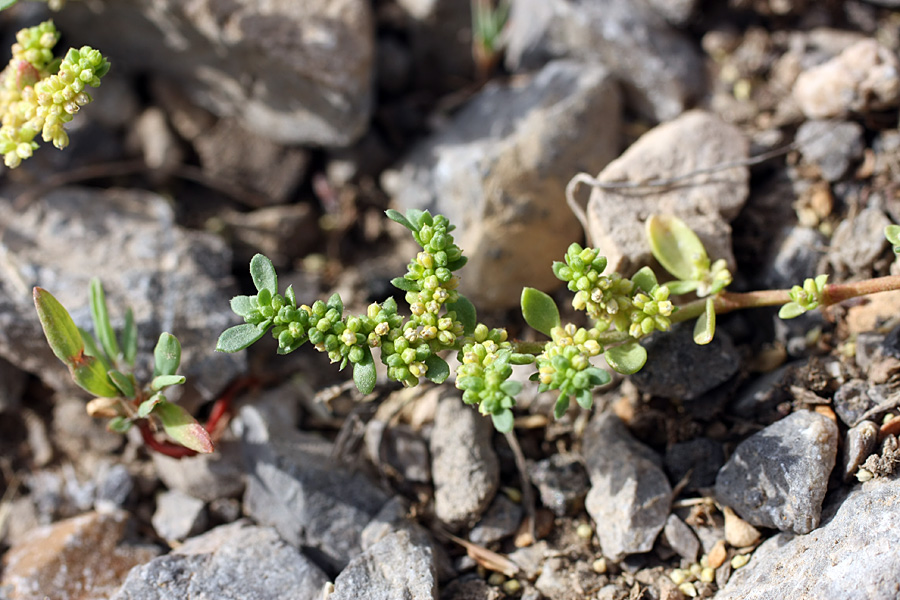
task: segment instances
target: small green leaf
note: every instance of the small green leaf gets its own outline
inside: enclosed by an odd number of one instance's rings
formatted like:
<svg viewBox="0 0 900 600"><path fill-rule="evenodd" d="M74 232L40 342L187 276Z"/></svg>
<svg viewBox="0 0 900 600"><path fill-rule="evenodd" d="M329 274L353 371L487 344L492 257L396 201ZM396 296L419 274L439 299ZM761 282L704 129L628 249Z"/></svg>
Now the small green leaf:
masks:
<svg viewBox="0 0 900 600"><path fill-rule="evenodd" d="M492 413L491 416L493 424L496 430L501 433L508 433L512 431L514 426L514 415L510 409L506 409L497 414Z"/></svg>
<svg viewBox="0 0 900 600"><path fill-rule="evenodd" d="M253 282L258 291L267 290L273 297L277 292L277 275L273 264L270 259L261 254L256 254L252 259L250 265L250 271Z"/></svg>
<svg viewBox="0 0 900 600"><path fill-rule="evenodd" d="M397 277L391 280L391 284L395 287L403 291L410 292L419 292L420 290L419 282L408 279L404 277Z"/></svg>
<svg viewBox="0 0 900 600"><path fill-rule="evenodd" d="M216 351L221 352L232 353L240 351L245 349L263 337L267 330L251 324L241 324L227 329L221 334L217 342Z"/></svg>
<svg viewBox="0 0 900 600"><path fill-rule="evenodd" d="M531 287L525 287L522 292L521 299L522 314L529 326L549 337L551 329L560 325L559 311L553 299L546 293Z"/></svg>
<svg viewBox="0 0 900 600"><path fill-rule="evenodd" d="M363 394L370 394L374 389L377 376L374 360L370 350L367 345L364 349L365 354L363 359L359 362L354 364L353 373L353 380L358 390Z"/></svg>
<svg viewBox="0 0 900 600"><path fill-rule="evenodd" d="M407 219L403 214L398 211L394 209L389 209L384 212L388 218L402 225L415 233L417 230Z"/></svg>
<svg viewBox="0 0 900 600"><path fill-rule="evenodd" d="M115 398L120 396L120 392L107 374L108 368L105 363L96 357L84 355L80 361L69 365L70 371L76 384L95 396L109 398Z"/></svg>
<svg viewBox="0 0 900 600"><path fill-rule="evenodd" d="M693 335L694 342L699 345L705 345L710 343L714 337L715 329L715 317L714 302L712 297L708 297L706 301L706 305L704 313L698 319L695 324Z"/></svg>
<svg viewBox="0 0 900 600"><path fill-rule="evenodd" d="M591 366L585 370L591 376L591 383L595 386L600 386L608 384L611 380L610 374L606 370Z"/></svg>
<svg viewBox="0 0 900 600"><path fill-rule="evenodd" d="M117 433L125 433L132 427L132 420L121 416L117 416L112 418L111 418L107 425L107 430Z"/></svg>
<svg viewBox="0 0 900 600"><path fill-rule="evenodd" d="M167 435L180 444L199 453L212 453L214 448L208 432L180 406L166 401L160 401L153 409L153 413L159 418Z"/></svg>
<svg viewBox="0 0 900 600"><path fill-rule="evenodd" d="M108 309L103 288L99 279L95 277L91 279L89 288L90 302L90 308L96 334L105 353L110 361L114 361L118 359L119 355L119 349L117 340L111 325L108 313Z"/></svg>
<svg viewBox="0 0 900 600"><path fill-rule="evenodd" d="M112 366L107 359L105 354L99 349L97 340L90 332L86 331L79 327L78 330L82 337L84 344L84 355L91 356L97 358L103 365L106 371L110 370Z"/></svg>
<svg viewBox="0 0 900 600"><path fill-rule="evenodd" d="M892 244L894 253L899 253L898 248L900 248L900 225L893 224L885 227L884 234L885 238Z"/></svg>
<svg viewBox="0 0 900 600"><path fill-rule="evenodd" d="M150 415L157 404L166 400L165 396L161 393L157 393L141 403L138 408L138 417L142 418L146 418Z"/></svg>
<svg viewBox="0 0 900 600"><path fill-rule="evenodd" d="M680 295L696 291L698 289L700 281L686 281L676 280L674 281L670 281L665 284L670 290L670 295Z"/></svg>
<svg viewBox="0 0 900 600"><path fill-rule="evenodd" d="M605 353L605 357L608 364L616 371L623 374L633 374L640 370L646 362L647 358L647 353L645 348L635 341L608 348Z"/></svg>
<svg viewBox="0 0 900 600"><path fill-rule="evenodd" d="M19 1L17 0L0 0L0 10L4 10L14 5Z"/></svg>
<svg viewBox="0 0 900 600"><path fill-rule="evenodd" d="M510 380L506 380L499 386L501 391L508 396L513 397L517 396L521 391L523 387L522 383L518 381Z"/></svg>
<svg viewBox="0 0 900 600"><path fill-rule="evenodd" d="M658 285L658 281L656 276L650 267L645 266L635 273L631 280L637 285L637 287L646 292L650 291Z"/></svg>
<svg viewBox="0 0 900 600"><path fill-rule="evenodd" d="M575 396L577 404L586 410L591 410L593 403L593 397L590 389L584 389L578 391Z"/></svg>
<svg viewBox="0 0 900 600"><path fill-rule="evenodd" d="M249 296L244 295L240 295L232 298L230 302L230 306L232 311L239 316L244 317L251 313L255 308Z"/></svg>
<svg viewBox="0 0 900 600"><path fill-rule="evenodd" d="M287 287L285 294L285 297L288 301L292 307L297 308L297 301L295 292L293 288L292 284Z"/></svg>
<svg viewBox="0 0 900 600"><path fill-rule="evenodd" d="M178 368L181 358L181 347L179 342L175 336L164 331L160 336L157 344L154 350L154 357L155 361L154 370L154 377L161 375L174 375Z"/></svg>
<svg viewBox="0 0 900 600"><path fill-rule="evenodd" d="M448 262L447 267L450 271L456 271L462 268L468 261L468 257L464 256L461 256L455 260Z"/></svg>
<svg viewBox="0 0 900 600"><path fill-rule="evenodd" d="M425 359L424 363L427 367L426 378L434 383L439 384L443 383L448 377L450 373L450 370L447 362L435 354L431 354Z"/></svg>
<svg viewBox="0 0 900 600"><path fill-rule="evenodd" d="M53 353L62 361L68 365L81 358L84 351L84 343L82 337L68 312L50 293L36 286L33 290L33 298L42 328Z"/></svg>
<svg viewBox="0 0 900 600"><path fill-rule="evenodd" d="M134 383L130 377L119 371L113 369L106 372L109 378L125 398L135 398L135 392Z"/></svg>
<svg viewBox="0 0 900 600"><path fill-rule="evenodd" d="M554 417L557 419L561 419L565 414L569 407L570 403L570 396L567 394L560 394L558 398L554 407Z"/></svg>
<svg viewBox="0 0 900 600"><path fill-rule="evenodd" d="M701 241L691 229L679 218L672 216L653 215L646 221L646 229L652 253L657 260L667 271L678 279L685 281L695 279L695 265L707 257L706 251Z"/></svg>
<svg viewBox="0 0 900 600"><path fill-rule="evenodd" d="M465 335L471 335L477 325L477 314L476 309L472 303L466 297L459 295L458 300L453 303L448 303L446 306L448 312L455 312L457 320L463 324Z"/></svg>
<svg viewBox="0 0 900 600"><path fill-rule="evenodd" d="M513 352L515 353L511 353L509 362L513 365L524 365L533 364L536 360L536 356L531 354L523 353L517 353Z"/></svg>
<svg viewBox="0 0 900 600"><path fill-rule="evenodd" d="M344 306L341 297L338 293L334 293L329 299L326 303L327 308L334 309L338 311L338 313L343 314Z"/></svg>
<svg viewBox="0 0 900 600"><path fill-rule="evenodd" d="M124 359L127 364L133 367L136 359L138 344L138 334L133 312L129 307L125 314L125 324L121 336L121 342Z"/></svg>
<svg viewBox="0 0 900 600"><path fill-rule="evenodd" d="M795 318L807 312L806 309L796 302L788 302L780 308L778 315L780 319L786 320Z"/></svg>
<svg viewBox="0 0 900 600"><path fill-rule="evenodd" d="M413 208L407 210L405 217L412 226L412 231L417 233L421 228L423 219L427 213L429 212Z"/></svg>
<svg viewBox="0 0 900 600"><path fill-rule="evenodd" d="M155 391L159 391L169 386L176 385L180 385L185 383L186 379L184 376L174 375L160 375L153 378L151 382L151 390Z"/></svg>

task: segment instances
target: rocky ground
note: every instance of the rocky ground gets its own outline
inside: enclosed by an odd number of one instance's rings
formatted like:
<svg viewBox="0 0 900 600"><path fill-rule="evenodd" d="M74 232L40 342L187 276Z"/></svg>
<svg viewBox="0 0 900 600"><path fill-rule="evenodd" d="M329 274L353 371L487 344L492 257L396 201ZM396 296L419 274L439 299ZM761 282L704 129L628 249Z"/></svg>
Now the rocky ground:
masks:
<svg viewBox="0 0 900 600"><path fill-rule="evenodd" d="M310 0L306 2L72 0L54 17L67 45L92 44L108 55L114 68L73 125L69 150L42 149L0 183L0 599L342 598L547 599L554 600L895 598L900 594L898 444L900 393L900 296L890 292L782 322L768 309L721 317L713 344L696 347L689 327L648 339L648 366L596 394L593 409L552 419L553 397L525 392L517 410L515 436L501 436L449 386L400 389L384 380L364 399L311 348L277 357L271 342L234 356L211 352L220 332L236 322L227 299L252 290L246 265L254 252L266 253L305 303L338 291L353 312L387 296L415 250L383 209L427 208L448 215L469 258L461 283L485 322L534 340L515 310L523 284L553 291L551 264L586 233L565 202L565 186L578 171L631 184L703 173L664 187L579 189L588 238L625 275L651 260L642 223L651 213L679 214L735 273L734 291L788 287L820 272L842 282L898 271L882 228L900 220L900 4L895 0L807 2L803 0L512 0L502 53L473 56L470 6L461 0ZM118 326L128 305L135 311L145 357L162 330L181 339L187 387L179 402L202 417L221 394L233 395L233 416L214 454L178 460L149 451L138 435L115 435L85 413L85 398L46 346L30 297L35 284L51 291L88 327L87 283L101 277ZM0 15L3 44L48 15L41 3L24 3Z"/></svg>

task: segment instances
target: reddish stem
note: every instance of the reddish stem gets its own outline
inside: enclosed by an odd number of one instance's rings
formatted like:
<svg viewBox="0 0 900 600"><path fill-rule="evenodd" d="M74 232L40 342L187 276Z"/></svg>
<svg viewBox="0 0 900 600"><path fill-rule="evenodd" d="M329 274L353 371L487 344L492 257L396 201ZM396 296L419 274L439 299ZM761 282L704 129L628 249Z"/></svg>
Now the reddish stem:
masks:
<svg viewBox="0 0 900 600"><path fill-rule="evenodd" d="M145 444L153 450L167 456L179 459L196 455L197 452L186 447L168 442L157 440L154 436L150 426L149 421L144 420L137 423Z"/></svg>

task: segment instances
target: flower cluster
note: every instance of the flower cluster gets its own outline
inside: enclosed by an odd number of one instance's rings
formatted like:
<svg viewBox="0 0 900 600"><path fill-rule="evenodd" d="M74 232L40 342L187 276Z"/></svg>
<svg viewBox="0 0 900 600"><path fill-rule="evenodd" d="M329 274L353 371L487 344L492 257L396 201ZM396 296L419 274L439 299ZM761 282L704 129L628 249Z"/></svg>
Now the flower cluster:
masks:
<svg viewBox="0 0 900 600"><path fill-rule="evenodd" d="M531 378L540 381L539 391L559 390L560 394L555 409L556 418L560 418L568 408L571 397L575 397L580 406L589 409L592 404L591 388L607 383L610 379L608 373L590 364L590 358L603 353L604 349L598 340L602 332L595 328L591 329L577 328L572 324L568 324L564 327L554 327L551 331L551 341L547 342L542 354L537 357L538 373Z"/></svg>
<svg viewBox="0 0 900 600"><path fill-rule="evenodd" d="M51 20L37 26L21 30L13 47L13 57L0 75L0 113L2 120L0 131L0 153L8 167L15 168L25 159L29 158L38 146L34 139L40 131L43 140L61 149L68 145L68 136L64 127L82 107L93 100L85 90L85 86L98 87L101 79L109 70L109 63L100 52L87 46L69 50L64 60L54 59L52 50L59 38L59 34Z"/></svg>
<svg viewBox="0 0 900 600"><path fill-rule="evenodd" d="M781 307L779 313L779 318L788 319L794 318L808 311L813 310L818 307L821 302L828 276L823 274L816 277L815 279L807 278L804 282L803 286L795 285L791 288L789 294L791 301Z"/></svg>
<svg viewBox="0 0 900 600"><path fill-rule="evenodd" d="M509 381L512 371L511 363L515 357L505 329L489 329L481 323L475 329L473 342L465 344L461 352L461 364L457 371L456 388L463 390L463 401L469 404L478 404L481 414L491 416L497 430L503 432L511 431L513 424L512 409L515 405L515 397L521 390L522 384L515 381Z"/></svg>
<svg viewBox="0 0 900 600"><path fill-rule="evenodd" d="M569 290L576 292L571 305L577 310L584 310L596 323L596 330L603 332L612 327L617 331L626 332L637 339L656 330L667 331L671 324L669 317L674 310L674 305L668 300L669 292L668 287L657 285L654 278L644 285L638 285L635 280L625 278L617 273L602 275L607 265L607 259L600 255L598 249L584 248L574 242L568 249L564 262L553 262L553 272L558 278L566 282Z"/></svg>

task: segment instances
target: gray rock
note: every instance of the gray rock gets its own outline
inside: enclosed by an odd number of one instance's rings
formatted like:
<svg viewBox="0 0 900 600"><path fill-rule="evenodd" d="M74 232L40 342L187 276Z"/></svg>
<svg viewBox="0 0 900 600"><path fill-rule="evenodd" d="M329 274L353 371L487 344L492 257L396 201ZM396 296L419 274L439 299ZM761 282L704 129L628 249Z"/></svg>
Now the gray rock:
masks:
<svg viewBox="0 0 900 600"><path fill-rule="evenodd" d="M299 203L261 208L250 212L224 211L218 216L223 226L223 235L233 243L235 254L235 263L249 264L255 253L262 253L272 261L281 275L283 268L290 268L294 260L314 250L321 238L316 216L311 205L307 203Z"/></svg>
<svg viewBox="0 0 900 600"><path fill-rule="evenodd" d="M511 70L534 69L550 59L566 56L604 65L625 84L629 105L646 117L656 121L666 121L679 115L705 89L701 58L695 46L681 33L675 30L645 1L601 0L590 2L567 0L515 0L512 5L507 34L506 64ZM677 3L667 2L667 7Z"/></svg>
<svg viewBox="0 0 900 600"><path fill-rule="evenodd" d="M835 393L833 399L833 408L840 419L850 427L854 427L863 419L867 412L877 406L879 396L877 392L870 395L870 391L875 392L875 388L880 386L871 386L868 382L858 379L851 379L842 385Z"/></svg>
<svg viewBox="0 0 900 600"><path fill-rule="evenodd" d="M806 277L810 277L816 272L816 268L820 259L824 253L823 249L827 247L827 241L823 235L813 228L798 226L791 226L783 229L772 243L773 254L766 262L765 273L761 276L765 286L774 289L782 289L802 284Z"/></svg>
<svg viewBox="0 0 900 600"><path fill-rule="evenodd" d="M246 521L238 521L212 530L204 535L193 538L171 553L132 569L113 600L173 600L187 598L215 598L225 600L270 600L289 598L320 600L327 579L324 573L304 555L281 540L272 528L252 526Z"/></svg>
<svg viewBox="0 0 900 600"><path fill-rule="evenodd" d="M836 424L826 417L810 411L797 411L755 434L740 444L718 475L715 490L716 501L730 507L750 524L803 534L808 533L818 527L829 475L835 463L838 433Z"/></svg>
<svg viewBox="0 0 900 600"><path fill-rule="evenodd" d="M398 171L383 176L384 187L390 191L397 209L419 208L445 214L457 227L456 240L469 258L460 289L480 308L507 308L518 305L523 284L548 290L560 284L549 268L535 269L534 256L561 257L571 242L580 236L580 225L565 204L564 189L569 178L578 171L596 172L619 153L620 101L617 85L604 68L565 61L552 62L532 78L510 85L489 84L457 113L447 128L413 149Z"/></svg>
<svg viewBox="0 0 900 600"><path fill-rule="evenodd" d="M646 237L644 221L652 214L675 215L684 220L703 242L711 260L724 259L734 266L729 223L736 216L747 199L749 172L746 167L735 167L728 169L694 176L673 186L613 190L593 189L587 209L590 235L593 243L609 261L608 270L629 275L652 260ZM722 121L714 115L700 111L690 111L649 131L602 171L597 178L604 183L638 183L686 175L697 170L746 159L748 155L748 142L737 128Z"/></svg>
<svg viewBox="0 0 900 600"><path fill-rule="evenodd" d="M204 502L182 492L169 490L158 494L156 500L156 509L151 520L154 529L161 538L170 542L180 541L200 532L206 527L207 515Z"/></svg>
<svg viewBox="0 0 900 600"><path fill-rule="evenodd" d="M585 596L585 590L594 590L604 583L606 578L592 570L589 561L573 560L564 556L551 556L544 561L540 574L534 582L534 586L541 595L535 598L551 598L555 600L582 600Z"/></svg>
<svg viewBox="0 0 900 600"><path fill-rule="evenodd" d="M860 467L875 450L878 439L879 428L873 421L864 420L847 431L842 453L843 477L844 481L850 481L857 472Z"/></svg>
<svg viewBox="0 0 900 600"><path fill-rule="evenodd" d="M787 364L753 379L744 387L739 390L735 399L729 407L729 412L744 419L755 419L764 414L774 412L779 404L791 398L783 385L792 367L796 367L798 362Z"/></svg>
<svg viewBox="0 0 900 600"><path fill-rule="evenodd" d="M253 0L202 0L188 4L175 0L132 0L73 5L55 17L62 30L72 33L74 45L80 45L79 32L86 32L84 42L103 49L114 63L133 70L152 71L169 77L196 103L223 117L237 117L246 128L281 143L309 143L328 146L347 145L360 136L367 125L371 106L374 47L371 5L363 0L311 0L300 5L290 0L279 0L261 5ZM97 11L101 11L104 27L97 28Z"/></svg>
<svg viewBox="0 0 900 600"><path fill-rule="evenodd" d="M858 123L845 121L841 122L809 120L803 123L797 131L796 140L804 159L817 165L823 178L830 182L838 181L845 175L853 163L862 158L864 145L863 138L864 128Z"/></svg>
<svg viewBox="0 0 900 600"><path fill-rule="evenodd" d="M244 406L240 412L243 429L242 439L248 477L244 498L245 513L260 523L274 526L284 540L297 547L303 546L318 553L320 558L336 569L341 568L362 551L360 536L363 529L388 500L388 496L361 472L349 470L332 460L332 443L318 436L290 429L282 424L267 424L263 413L252 406Z"/></svg>
<svg viewBox="0 0 900 600"><path fill-rule="evenodd" d="M900 514L900 480L890 479L873 481L856 487L843 498L837 498L827 510L821 527L809 535L778 534L764 542L755 552L747 565L735 571L728 583L716 596L716 600L764 600L838 598L849 600L894 600L900 584L900 557L895 550L900 543L900 530L895 526Z"/></svg>
<svg viewBox="0 0 900 600"><path fill-rule="evenodd" d="M139 333L138 373L149 377L149 363L160 332L167 331L175 335L183 346L180 373L187 377L185 394L210 399L223 389L233 375L245 369L246 355L211 352L220 333L235 322L226 299L235 292L230 271L230 253L221 240L208 234L185 230L176 225L173 209L163 197L148 192L119 190L102 192L91 189L63 188L46 194L21 211L9 200L0 199L0 296L0 355L24 370L39 374L45 382L59 391L76 389L65 366L51 353L35 315L31 287L40 286L51 292L69 311L77 325L91 331L88 288L90 277L99 277L104 286L114 328L122 328L126 306L132 308Z"/></svg>
<svg viewBox="0 0 900 600"><path fill-rule="evenodd" d="M376 464L388 465L397 474L397 478L405 484L430 484L431 479L428 443L419 433L407 425L399 424L387 427L384 421L374 418L366 424L365 443L369 455Z"/></svg>
<svg viewBox="0 0 900 600"><path fill-rule="evenodd" d="M736 373L740 365L740 357L726 332L718 329L711 343L698 346L693 339L693 322L676 326L669 332L649 337L642 343L648 352L647 364L630 379L641 392L663 397L688 401L700 398L705 393L728 380Z"/></svg>
<svg viewBox="0 0 900 600"><path fill-rule="evenodd" d="M0 358L0 413L13 410L18 408L21 397L24 391L27 380L27 374L2 358Z"/></svg>
<svg viewBox="0 0 900 600"><path fill-rule="evenodd" d="M580 460L573 454L554 454L534 464L529 471L531 482L538 488L542 504L559 517L576 512L582 508L584 499L588 490L588 477Z"/></svg>
<svg viewBox="0 0 900 600"><path fill-rule="evenodd" d="M679 483L687 476L688 480L684 487L684 491L695 491L713 486L718 472L724 463L724 452L721 443L706 437L699 437L694 439L673 444L667 449L664 459L666 469L675 485Z"/></svg>
<svg viewBox="0 0 900 600"><path fill-rule="evenodd" d="M494 497L499 486L499 462L492 446L493 428L490 420L483 417L471 407L464 404L458 396L453 395L444 398L439 402L430 444L434 489L435 516L451 528L455 528L475 523Z"/></svg>
<svg viewBox="0 0 900 600"><path fill-rule="evenodd" d="M672 25L679 26L687 24L697 8L698 0L647 0L650 7Z"/></svg>
<svg viewBox="0 0 900 600"><path fill-rule="evenodd" d="M98 482L94 504L95 509L108 512L114 509L123 507L134 488L134 480L126 467L120 463L108 466L103 464L95 477Z"/></svg>
<svg viewBox="0 0 900 600"><path fill-rule="evenodd" d="M219 442L216 447L216 452L177 459L155 452L151 454L158 476L169 489L176 490L205 502L210 502L216 499L237 497L243 492L245 483L244 468L240 444L234 440L225 439Z"/></svg>
<svg viewBox="0 0 900 600"><path fill-rule="evenodd" d="M522 519L523 513L521 505L514 502L504 494L498 494L480 520L471 530L468 537L471 542L484 546L489 545L515 533Z"/></svg>
<svg viewBox="0 0 900 600"><path fill-rule="evenodd" d="M674 514L670 514L664 526L663 533L668 544L680 557L692 563L696 562L700 547L700 542L690 527Z"/></svg>
<svg viewBox="0 0 900 600"><path fill-rule="evenodd" d="M469 3L461 3L456 0L398 0L397 4L406 12L409 21L407 28L415 80L417 88L446 90L449 82L472 80L474 73L473 52L471 38L472 17ZM379 83L387 73L379 72Z"/></svg>
<svg viewBox="0 0 900 600"><path fill-rule="evenodd" d="M888 245L887 241L881 233L891 222L880 209L873 207L866 207L853 218L840 221L833 234L828 255L829 260L839 275L845 274L860 275L872 270L873 262L884 252ZM878 232L877 236L872 234Z"/></svg>
<svg viewBox="0 0 900 600"><path fill-rule="evenodd" d="M335 579L333 593L328 596L329 600L347 600L360 598L364 590L364 597L371 600L392 600L398 598L404 598L410 600L437 600L438 596L437 578L430 548L412 543L408 531L399 531L386 536L348 564Z"/></svg>
<svg viewBox="0 0 900 600"><path fill-rule="evenodd" d="M863 113L895 107L900 101L900 61L895 52L871 39L864 39L847 48L836 57L820 65L807 69L798 76L793 89L793 97L808 118L813 119L844 118L853 113Z"/></svg>
<svg viewBox="0 0 900 600"><path fill-rule="evenodd" d="M666 523L672 498L672 490L660 465L661 460L650 448L633 438L619 418L612 413L598 413L593 417L584 434L583 443L583 455L592 486L585 501L586 510L597 525L596 530L604 556L617 561L630 554L646 552L652 548L655 539Z"/></svg>

